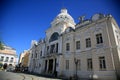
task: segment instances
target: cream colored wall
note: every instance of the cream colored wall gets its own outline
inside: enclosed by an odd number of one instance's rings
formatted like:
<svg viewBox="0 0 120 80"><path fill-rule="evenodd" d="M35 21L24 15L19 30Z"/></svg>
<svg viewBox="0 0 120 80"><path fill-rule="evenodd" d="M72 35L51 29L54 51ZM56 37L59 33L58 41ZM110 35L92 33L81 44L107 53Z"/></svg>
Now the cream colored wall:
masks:
<svg viewBox="0 0 120 80"><path fill-rule="evenodd" d="M110 37L112 48L111 52L113 53L113 58L116 72L118 75L120 79L120 58L119 53L120 55L119 48L120 44L118 44L118 41L116 35L117 35L116 32L117 31L120 33L119 30L120 30L117 24L113 18L110 18L108 22L108 25L111 27L108 28L109 30ZM119 33L119 38L120 36L120 35Z"/></svg>
<svg viewBox="0 0 120 80"><path fill-rule="evenodd" d="M60 64L64 66L65 67L61 67L63 71L63 74L67 76L72 76L75 72L74 56L78 59L82 60L81 61L81 69L82 70L78 71L78 75L82 77L89 77L90 74L95 73L93 74L97 74L99 75L101 79L107 79L105 78L109 79L108 78L112 80L113 80L117 77L115 77L116 74L114 70L115 70L114 65L114 63L112 57L115 52L116 51L112 52L111 51L111 43L109 39L110 36L110 40L115 39L114 38L113 36L112 39L111 38L112 32L110 33L111 30L109 30L110 26L107 25L107 22L105 18L97 22L97 24L95 23L89 25L82 28L79 28L74 32L67 33L63 35L63 57L64 55L63 60L64 65L62 64ZM105 71L100 71L99 66L99 57L100 57L103 56L105 57L106 64L106 68L107 67ZM96 36L94 36L98 33L102 33L103 40L103 44L99 45L96 44ZM93 64L93 71L88 71L87 68L87 60L88 58L92 58ZM87 49L86 50L86 46L85 39L87 38L90 37L91 39L91 48ZM80 50L76 50L75 47L75 42L77 41L80 40L81 47ZM65 69L66 64L65 63L66 60L70 60L70 69L68 70ZM66 43L70 43L70 51L66 52ZM109 75L108 77L104 77L104 75ZM107 35L110 34L111 34L111 35ZM75 56L74 54L75 52ZM103 47L100 47L101 46Z"/></svg>
<svg viewBox="0 0 120 80"><path fill-rule="evenodd" d="M62 55L56 56L58 65L56 69L57 69L59 77L61 75L68 77L69 77L74 75L76 71L74 59L80 59L81 61L81 69L77 71L77 75L81 78L90 78L88 77L92 74L97 74L100 80L107 80L105 79L111 80L115 80L116 78L116 72L114 71L117 71L117 73L120 73L120 52L118 49L115 35L116 35L114 31L118 29L116 26L114 26L111 24L112 22L116 24L113 18L110 18L106 17L108 18L103 18L99 20L97 20L93 22L88 25L84 26L80 28L76 28L74 33L74 31L72 31L67 33L63 33L62 32L69 26L61 23L56 26L53 26L46 31L46 45L50 45L55 43L58 42L59 44L59 53L62 53ZM102 71L100 70L99 65L99 57L101 57L104 56L105 58L106 66L106 70ZM50 43L49 44L49 40L51 36L54 32L58 32L60 34L62 33L62 37L61 35L59 39L59 40L54 41ZM39 67L34 70L36 72L40 73L40 71L43 71L45 63L45 61L43 60L54 58L53 56L50 58L48 58L45 56L46 59L39 58L40 59L36 62L43 64L41 70ZM103 43L101 44L96 44L96 34L99 34L97 33L102 33L103 41ZM87 60L88 58L92 58L93 68L93 70L87 70ZM91 41L91 46L90 48L86 48L86 43L85 39L90 37ZM80 39L80 50L76 50L76 41L79 41ZM70 43L70 51L66 51L66 43ZM44 45L46 47L42 47L40 44L37 49L39 52L45 48L47 47ZM66 60L69 60L69 70L66 70ZM33 52L34 54L35 50L33 47ZM46 48L45 50L44 54L46 54ZM33 65L34 63L30 64Z"/></svg>

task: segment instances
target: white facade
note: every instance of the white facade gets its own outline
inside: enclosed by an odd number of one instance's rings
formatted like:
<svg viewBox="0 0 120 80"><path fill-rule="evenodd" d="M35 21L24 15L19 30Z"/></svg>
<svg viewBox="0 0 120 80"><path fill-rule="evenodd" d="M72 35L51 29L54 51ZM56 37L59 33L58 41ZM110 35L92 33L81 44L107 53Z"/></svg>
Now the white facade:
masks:
<svg viewBox="0 0 120 80"><path fill-rule="evenodd" d="M33 40L35 41L32 41L30 52L28 66L29 64L29 71L31 72L42 73L44 69L43 63L44 65L43 61L43 57L45 54L44 55L45 51L45 42L43 40L38 43L36 42L38 41Z"/></svg>
<svg viewBox="0 0 120 80"><path fill-rule="evenodd" d="M4 50L0 50L0 63L5 64L6 62L8 66L9 65L15 66L18 62L18 58L16 52L16 50L10 47L6 46L4 46L5 49Z"/></svg>
<svg viewBox="0 0 120 80"><path fill-rule="evenodd" d="M32 72L38 73L42 74L53 75L57 72L57 76L63 77L72 77L76 75L80 78L87 78L96 77L101 80L116 80L120 75L120 30L117 24L112 16L110 15L97 14L93 15L91 19L88 19L84 20L84 16L80 17L80 22L76 24L75 23L73 19L68 13L66 9L62 9L61 11L53 21L52 20L51 27L46 31L46 35L45 40L40 41L34 44L31 48L29 69Z"/></svg>

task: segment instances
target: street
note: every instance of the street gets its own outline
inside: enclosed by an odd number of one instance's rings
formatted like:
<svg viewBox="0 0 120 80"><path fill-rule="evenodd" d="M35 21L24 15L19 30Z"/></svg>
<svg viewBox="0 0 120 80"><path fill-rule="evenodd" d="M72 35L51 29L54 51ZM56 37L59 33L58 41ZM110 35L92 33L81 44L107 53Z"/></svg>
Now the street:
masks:
<svg viewBox="0 0 120 80"><path fill-rule="evenodd" d="M56 79L43 77L35 75L28 74L22 73L18 73L10 72L0 71L0 80L62 80L60 79Z"/></svg>

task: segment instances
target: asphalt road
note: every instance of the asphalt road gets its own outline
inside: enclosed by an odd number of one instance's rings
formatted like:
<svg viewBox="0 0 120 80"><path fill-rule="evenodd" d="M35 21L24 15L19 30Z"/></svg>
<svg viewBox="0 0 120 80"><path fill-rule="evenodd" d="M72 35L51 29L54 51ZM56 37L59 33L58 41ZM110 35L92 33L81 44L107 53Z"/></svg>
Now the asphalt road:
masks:
<svg viewBox="0 0 120 80"><path fill-rule="evenodd" d="M60 79L56 79L43 77L34 75L26 74L22 73L18 73L10 72L0 71L0 80L62 80Z"/></svg>

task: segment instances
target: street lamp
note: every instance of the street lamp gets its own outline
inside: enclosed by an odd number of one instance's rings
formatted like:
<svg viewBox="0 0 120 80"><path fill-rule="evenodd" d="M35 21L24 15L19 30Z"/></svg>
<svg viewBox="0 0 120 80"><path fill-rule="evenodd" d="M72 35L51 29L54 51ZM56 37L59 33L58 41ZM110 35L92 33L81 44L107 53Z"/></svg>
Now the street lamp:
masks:
<svg viewBox="0 0 120 80"><path fill-rule="evenodd" d="M76 68L76 72L75 77L77 80L77 69L78 61L75 57L74 60Z"/></svg>

